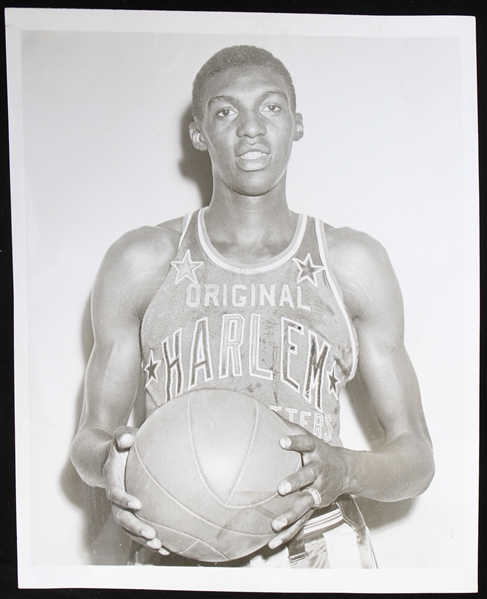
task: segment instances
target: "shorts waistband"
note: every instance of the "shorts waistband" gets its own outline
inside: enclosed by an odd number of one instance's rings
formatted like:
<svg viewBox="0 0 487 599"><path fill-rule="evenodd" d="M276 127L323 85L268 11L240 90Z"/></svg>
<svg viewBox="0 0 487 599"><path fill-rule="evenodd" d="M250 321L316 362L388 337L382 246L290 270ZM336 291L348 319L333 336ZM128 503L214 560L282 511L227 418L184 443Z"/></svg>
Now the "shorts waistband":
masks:
<svg viewBox="0 0 487 599"><path fill-rule="evenodd" d="M290 563L296 563L306 557L305 544L308 541L321 536L325 533L346 523L351 527L358 536L362 535L366 529L365 521L354 500L350 495L343 495L327 507L317 509L305 524L300 532L288 543L289 559Z"/></svg>
<svg viewBox="0 0 487 599"><path fill-rule="evenodd" d="M341 510L337 504L333 503L327 508L317 511L306 523L303 528L303 532L305 536L312 534L317 531L324 531L332 529L344 522L344 519Z"/></svg>

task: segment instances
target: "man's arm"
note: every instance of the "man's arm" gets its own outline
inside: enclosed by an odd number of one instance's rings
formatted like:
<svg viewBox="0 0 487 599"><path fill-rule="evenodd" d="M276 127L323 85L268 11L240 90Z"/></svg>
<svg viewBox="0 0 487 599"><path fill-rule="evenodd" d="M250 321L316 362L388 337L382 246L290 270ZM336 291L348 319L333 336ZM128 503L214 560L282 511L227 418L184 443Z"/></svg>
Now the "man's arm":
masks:
<svg viewBox="0 0 487 599"><path fill-rule="evenodd" d="M273 524L274 530L283 532L271 541L272 548L292 538L310 515L313 499L310 494L299 490L310 484L321 492L324 505L328 505L344 492L383 501L394 501L418 495L428 487L434 472L432 447L423 413L418 383L414 370L404 345L404 323L402 299L398 283L386 252L380 244L368 236L348 229L329 230L331 264L357 331L359 343L359 369L384 432L385 444L375 451L355 451L343 448L332 447L296 426L296 434L281 441L284 448L300 451L303 455L304 467L279 485L279 493L284 494L296 492L296 500L291 509L276 519Z"/></svg>
<svg viewBox="0 0 487 599"><path fill-rule="evenodd" d="M385 445L376 452L351 452L350 485L352 493L381 501L395 501L421 494L428 486L434 474L434 462L431 442L425 421L417 378L404 344L404 314L402 297L399 285L386 251L379 243L367 235L347 229L337 230L337 246L332 254L333 269L344 295L345 302L354 320L359 342L359 370L384 432Z"/></svg>
<svg viewBox="0 0 487 599"><path fill-rule="evenodd" d="M138 520L132 511L141 508L140 500L124 492L124 473L128 451L134 440L134 430L126 426L136 398L141 374L140 370L141 360L139 337L140 323L146 308L163 281L177 246L177 234L160 228L146 227L126 234L108 250L98 273L92 295L92 320L94 335L94 345L85 376L85 394L79 429L71 447L71 458L80 476L88 485L106 488L108 498L112 501L114 519L141 543L152 540L154 550L161 546L152 528Z"/></svg>

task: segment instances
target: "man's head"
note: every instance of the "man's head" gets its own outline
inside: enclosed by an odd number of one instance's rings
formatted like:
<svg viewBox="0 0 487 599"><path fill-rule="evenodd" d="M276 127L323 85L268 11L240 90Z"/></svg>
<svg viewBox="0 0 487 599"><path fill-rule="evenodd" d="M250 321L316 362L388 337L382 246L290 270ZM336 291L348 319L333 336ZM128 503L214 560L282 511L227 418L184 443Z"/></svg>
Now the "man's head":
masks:
<svg viewBox="0 0 487 599"><path fill-rule="evenodd" d="M201 119L203 115L203 110L202 101L208 80L214 76L227 70L238 68L261 67L267 67L282 77L288 87L292 110L296 111L296 95L292 79L289 72L282 62L266 50L252 46L246 46L242 45L225 48L215 54L202 66L193 83L192 104L193 117L197 119Z"/></svg>
<svg viewBox="0 0 487 599"><path fill-rule="evenodd" d="M265 50L249 46L239 46L221 50L205 64L196 77L193 88L193 110L194 120L188 128L195 149L209 152L212 164L214 191L231 190L241 195L254 196L266 195L271 190L285 189L285 176L293 142L299 140L303 134L302 116L297 113L294 87L289 73L282 63Z"/></svg>

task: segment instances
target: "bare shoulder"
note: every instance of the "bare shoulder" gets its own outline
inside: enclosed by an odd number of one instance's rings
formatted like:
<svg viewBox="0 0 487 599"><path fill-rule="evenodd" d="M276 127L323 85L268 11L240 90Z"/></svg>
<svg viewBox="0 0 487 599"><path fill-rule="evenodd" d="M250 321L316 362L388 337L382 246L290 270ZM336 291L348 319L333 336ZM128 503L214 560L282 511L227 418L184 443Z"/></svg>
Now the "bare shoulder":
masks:
<svg viewBox="0 0 487 599"><path fill-rule="evenodd" d="M325 228L328 247L331 260L336 262L345 261L361 262L361 266L377 266L383 263L384 260L388 259L387 251L381 243L368 234L348 227L335 228L329 225L325 224Z"/></svg>
<svg viewBox="0 0 487 599"><path fill-rule="evenodd" d="M334 228L325 224L330 264L332 270L344 295L344 299L352 316L357 317L376 309L380 309L380 305L387 301L400 302L400 291L396 276L386 250L381 243L366 233L348 227Z"/></svg>
<svg viewBox="0 0 487 599"><path fill-rule="evenodd" d="M177 252L181 231L182 219L176 219L156 226L144 226L125 233L110 246L102 262L95 284L95 289L111 296L112 300L120 304L128 304L132 310L140 316L159 288L168 272L170 264Z"/></svg>
<svg viewBox="0 0 487 599"><path fill-rule="evenodd" d="M171 222L170 226L163 224L156 226L143 226L125 233L111 245L106 254L105 259L110 266L126 268L130 270L134 268L138 271L142 270L156 268L161 265L176 252L181 232Z"/></svg>

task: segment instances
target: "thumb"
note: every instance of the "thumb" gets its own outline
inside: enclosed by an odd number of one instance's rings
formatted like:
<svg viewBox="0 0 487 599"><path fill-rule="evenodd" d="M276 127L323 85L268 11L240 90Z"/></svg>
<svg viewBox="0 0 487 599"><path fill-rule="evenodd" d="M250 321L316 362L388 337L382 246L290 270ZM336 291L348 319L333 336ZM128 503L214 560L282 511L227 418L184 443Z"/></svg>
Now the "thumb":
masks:
<svg viewBox="0 0 487 599"><path fill-rule="evenodd" d="M124 450L129 449L133 445L135 438L136 433L136 429L128 426L121 426L116 429L114 433L114 443L119 450Z"/></svg>

